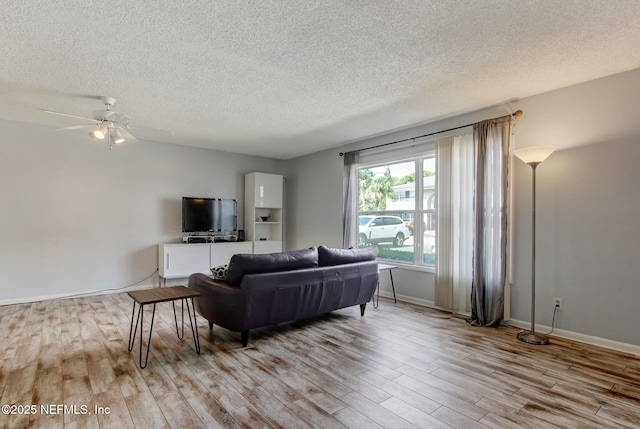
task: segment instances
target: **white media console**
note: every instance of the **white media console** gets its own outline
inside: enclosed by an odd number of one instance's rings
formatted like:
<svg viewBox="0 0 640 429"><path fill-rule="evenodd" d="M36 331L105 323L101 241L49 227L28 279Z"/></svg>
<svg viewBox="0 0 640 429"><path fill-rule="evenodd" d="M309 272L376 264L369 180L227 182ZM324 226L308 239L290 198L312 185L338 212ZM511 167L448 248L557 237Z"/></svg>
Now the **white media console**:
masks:
<svg viewBox="0 0 640 429"><path fill-rule="evenodd" d="M166 279L186 278L195 273L201 273L210 274L210 268L228 263L231 258L234 254L245 253L252 253L252 242L219 242L215 243L198 243L180 244L176 243L166 244L159 244L158 253L158 258L159 276L166 281Z"/></svg>

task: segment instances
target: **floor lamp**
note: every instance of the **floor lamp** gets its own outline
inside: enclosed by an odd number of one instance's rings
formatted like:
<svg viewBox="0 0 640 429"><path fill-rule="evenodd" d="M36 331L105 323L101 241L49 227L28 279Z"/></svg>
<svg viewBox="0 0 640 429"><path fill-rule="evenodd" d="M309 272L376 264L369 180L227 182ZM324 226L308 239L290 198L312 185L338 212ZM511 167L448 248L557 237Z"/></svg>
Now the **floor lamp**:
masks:
<svg viewBox="0 0 640 429"><path fill-rule="evenodd" d="M549 344L549 339L544 335L535 333L535 293L536 243L536 168L541 163L555 150L555 147L545 146L515 150L512 154L530 166L533 173L532 184L532 258L531 281L531 327L530 331L520 331L517 336L518 340L531 344L538 345L544 345Z"/></svg>

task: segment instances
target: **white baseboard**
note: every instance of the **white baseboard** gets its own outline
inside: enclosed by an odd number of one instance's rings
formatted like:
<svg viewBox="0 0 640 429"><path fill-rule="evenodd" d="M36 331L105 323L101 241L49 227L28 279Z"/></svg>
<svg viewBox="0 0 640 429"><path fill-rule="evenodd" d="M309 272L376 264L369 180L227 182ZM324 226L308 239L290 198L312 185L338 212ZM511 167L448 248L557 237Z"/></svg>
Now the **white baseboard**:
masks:
<svg viewBox="0 0 640 429"><path fill-rule="evenodd" d="M3 300L0 301L0 306L6 305L30 303L48 300L92 296L119 293L152 288L157 286L153 284L142 284L120 289L109 289L90 291L86 292L64 293L58 294L37 296L31 297Z"/></svg>
<svg viewBox="0 0 640 429"><path fill-rule="evenodd" d="M554 329L552 336L568 339L584 343L611 349L640 356L640 346L611 340L605 338L597 337L560 329ZM445 311L451 311L449 310L435 306L434 302L428 300L396 294L396 300ZM504 324L526 329L530 329L530 322L520 321L521 320L510 319L503 322ZM543 332L547 332L551 331L551 327L536 324L536 330ZM386 298L393 299L393 293L382 290L379 294Z"/></svg>
<svg viewBox="0 0 640 429"><path fill-rule="evenodd" d="M430 300L427 300L410 296L400 295L402 294L396 294L396 300L414 304L421 306L435 309L444 311L451 312L451 310L436 306L434 302ZM380 290L380 296L391 299L394 297L392 292L384 291L386 290Z"/></svg>
<svg viewBox="0 0 640 429"><path fill-rule="evenodd" d="M422 306L429 307L434 307L434 302L432 301L422 299L414 297L407 296L396 294L396 299L405 302L411 303ZM393 300L394 296L392 292L384 290L380 290L379 295L385 298L388 298ZM379 293L376 290L375 294Z"/></svg>
<svg viewBox="0 0 640 429"><path fill-rule="evenodd" d="M640 356L640 346L611 340L605 338L597 337L560 329L554 329L551 335L576 341L624 352ZM512 319L502 322L505 324L528 330L531 328L531 323L529 322ZM541 333L551 331L551 327L536 324L535 327L536 331L540 331Z"/></svg>

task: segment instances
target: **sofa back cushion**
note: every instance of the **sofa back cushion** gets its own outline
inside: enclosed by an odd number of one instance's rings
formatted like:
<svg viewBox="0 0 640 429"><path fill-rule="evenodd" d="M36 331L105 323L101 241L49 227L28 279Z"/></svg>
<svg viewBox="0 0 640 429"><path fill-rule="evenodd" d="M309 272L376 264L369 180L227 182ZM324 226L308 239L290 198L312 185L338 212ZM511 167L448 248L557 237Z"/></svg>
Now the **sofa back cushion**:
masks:
<svg viewBox="0 0 640 429"><path fill-rule="evenodd" d="M378 248L374 246L365 248L351 249L341 249L321 246L318 248L319 262L319 266L329 266L340 265L371 260L375 260L378 253Z"/></svg>
<svg viewBox="0 0 640 429"><path fill-rule="evenodd" d="M318 250L315 246L308 249L304 249L287 252L266 254L235 254L231 259L228 268L226 282L233 285L240 285L243 276L247 274L254 274L293 270L305 268L312 268L318 266Z"/></svg>

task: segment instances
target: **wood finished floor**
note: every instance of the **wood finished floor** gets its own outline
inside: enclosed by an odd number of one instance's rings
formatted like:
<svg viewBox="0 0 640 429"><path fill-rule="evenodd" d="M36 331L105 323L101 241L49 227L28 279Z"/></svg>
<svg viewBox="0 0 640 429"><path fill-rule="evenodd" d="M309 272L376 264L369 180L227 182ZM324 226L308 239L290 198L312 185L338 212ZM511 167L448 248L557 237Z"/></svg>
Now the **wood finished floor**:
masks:
<svg viewBox="0 0 640 429"><path fill-rule="evenodd" d="M418 428L599 428L640 427L640 358L630 355L555 338L549 346L532 346L516 341L517 328L475 328L448 314L407 304L382 300L377 311L369 305L363 318L357 306L314 319L251 332L249 347L241 348L238 335L217 327L210 331L204 318L198 318L202 355L196 355L190 333L181 342L177 339L170 302L158 304L148 368L138 368L138 342L130 354L127 350L132 301L125 293L110 295L49 301L0 307L2 350L0 357L0 404L86 406L89 414L79 413L0 415L0 427L85 428L211 428L218 427L273 428ZM109 408L110 414L94 414L94 406Z"/></svg>

